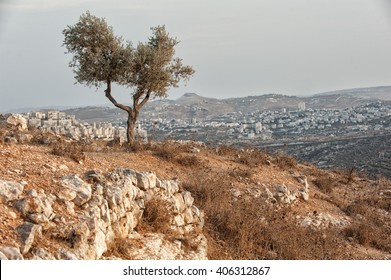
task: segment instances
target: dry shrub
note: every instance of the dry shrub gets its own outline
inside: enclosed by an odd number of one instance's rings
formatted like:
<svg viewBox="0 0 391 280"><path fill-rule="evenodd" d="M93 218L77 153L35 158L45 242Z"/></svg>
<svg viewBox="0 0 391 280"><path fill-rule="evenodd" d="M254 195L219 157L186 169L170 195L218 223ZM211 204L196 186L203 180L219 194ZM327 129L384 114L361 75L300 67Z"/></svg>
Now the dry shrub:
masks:
<svg viewBox="0 0 391 280"><path fill-rule="evenodd" d="M187 144L183 144L170 141L166 141L164 142L158 143L153 146L150 148L153 152L154 155L166 161L173 162L177 162L178 158L178 156L182 153L188 153L191 149L191 145ZM179 161L184 160L182 161L186 161L188 160L193 162L188 162L189 164L196 163L197 163L195 159L179 159Z"/></svg>
<svg viewBox="0 0 391 280"><path fill-rule="evenodd" d="M351 237L355 241L361 245L368 247L372 247L380 250L387 251L391 251L391 242L390 231L385 231L380 227L373 224L369 222L357 222L344 229L343 233L347 238Z"/></svg>
<svg viewBox="0 0 391 280"><path fill-rule="evenodd" d="M232 157L233 156L237 156L239 151L239 150L231 146L226 145L222 145L217 148L216 149L216 154L223 156L228 156Z"/></svg>
<svg viewBox="0 0 391 280"><path fill-rule="evenodd" d="M82 146L78 145L75 143L58 143L53 146L51 153L52 154L58 156L67 157L79 163L85 160L84 150Z"/></svg>
<svg viewBox="0 0 391 280"><path fill-rule="evenodd" d="M187 167L193 167L198 166L202 163L201 162L197 157L193 155L194 156L183 156L176 159L177 162L181 165Z"/></svg>
<svg viewBox="0 0 391 280"><path fill-rule="evenodd" d="M251 178L254 173L251 170L247 169L234 168L234 169L228 171L228 175L234 178Z"/></svg>
<svg viewBox="0 0 391 280"><path fill-rule="evenodd" d="M159 144L154 147L154 155L162 159L170 162L173 161L178 152L178 145L177 145L174 143L167 141Z"/></svg>
<svg viewBox="0 0 391 280"><path fill-rule="evenodd" d="M368 209L368 205L362 201L361 202L357 202L357 201L348 205L343 209L345 213L349 216L354 217L357 215L364 215L367 213Z"/></svg>
<svg viewBox="0 0 391 280"><path fill-rule="evenodd" d="M105 257L112 257L114 256L124 260L128 260L131 259L132 252L136 247L137 249L137 243L135 243L132 239L126 238L122 238L116 237L113 241L109 246L107 250L103 255Z"/></svg>
<svg viewBox="0 0 391 280"><path fill-rule="evenodd" d="M50 239L54 239L57 242L59 242L70 248L74 249L79 247L82 239L81 235L78 231L73 228L70 228L63 227L59 228L48 228L50 229L44 231L44 234L50 238Z"/></svg>
<svg viewBox="0 0 391 280"><path fill-rule="evenodd" d="M142 218L140 222L137 227L137 231L144 232L156 232L168 234L172 233L171 224L171 218L172 214L169 209L166 201L156 198L154 198L145 203L145 207Z"/></svg>
<svg viewBox="0 0 391 280"><path fill-rule="evenodd" d="M128 147L131 149L131 151L138 153L136 152L141 152L151 150L152 146L153 145L149 142L147 143L139 141L135 141L131 146L132 147ZM127 147L127 143L124 143L123 145L126 149Z"/></svg>
<svg viewBox="0 0 391 280"><path fill-rule="evenodd" d="M59 142L59 138L52 133L36 131L37 132L33 133L33 137L31 141L32 144L44 145L48 145L57 143Z"/></svg>
<svg viewBox="0 0 391 280"><path fill-rule="evenodd" d="M259 149L255 148L250 148L242 150L240 150L236 148L230 146L222 145L215 150L218 155L228 157L235 162L240 163L246 165L250 167L255 167L269 163L267 154Z"/></svg>
<svg viewBox="0 0 391 280"><path fill-rule="evenodd" d="M0 143L5 143L4 140L4 138L7 132L4 128L3 130L0 126Z"/></svg>
<svg viewBox="0 0 391 280"><path fill-rule="evenodd" d="M288 169L293 168L297 166L297 160L293 157L286 154L280 153L282 154L276 155L276 157L274 159L274 163L282 169Z"/></svg>
<svg viewBox="0 0 391 280"><path fill-rule="evenodd" d="M264 165L268 163L268 158L266 154L258 149L250 149L252 150L247 149L247 150L241 152L236 160L236 162L252 167L256 167L262 165Z"/></svg>
<svg viewBox="0 0 391 280"><path fill-rule="evenodd" d="M321 191L328 194L332 192L334 182L333 178L326 174L323 174L313 180L314 185L318 187L320 191Z"/></svg>
<svg viewBox="0 0 391 280"><path fill-rule="evenodd" d="M348 238L354 238L352 239L361 245L366 246L371 245L372 236L371 235L371 228L368 224L362 223L354 223L343 230L343 234Z"/></svg>
<svg viewBox="0 0 391 280"><path fill-rule="evenodd" d="M347 214L352 217L356 217L360 215L361 219L358 219L343 231L346 238L353 238L353 240L364 246L370 246L380 250L389 251L391 250L391 216L384 214L384 211L381 211L379 205L373 204L371 199L364 199L353 202L344 209Z"/></svg>
<svg viewBox="0 0 391 280"><path fill-rule="evenodd" d="M334 173L334 174L338 175L338 179L340 183L347 185L348 185L352 184L355 180L356 172L353 166L352 168L338 169L333 171ZM364 174L360 174L362 178L365 178Z"/></svg>

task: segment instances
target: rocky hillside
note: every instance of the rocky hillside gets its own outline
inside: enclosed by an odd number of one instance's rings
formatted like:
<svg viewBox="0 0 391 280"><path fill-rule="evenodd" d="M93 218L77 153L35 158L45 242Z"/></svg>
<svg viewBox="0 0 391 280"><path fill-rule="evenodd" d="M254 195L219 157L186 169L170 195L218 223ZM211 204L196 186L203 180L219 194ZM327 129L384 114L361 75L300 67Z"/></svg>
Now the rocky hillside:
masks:
<svg viewBox="0 0 391 280"><path fill-rule="evenodd" d="M189 143L166 143L140 144L131 149L101 142L77 143L49 134L42 134L9 126L0 128L0 259L391 259L391 183L383 178L376 180L360 177L352 171L324 171L308 164L299 164L293 158L283 155L272 156L258 150L238 150L225 146L214 149Z"/></svg>

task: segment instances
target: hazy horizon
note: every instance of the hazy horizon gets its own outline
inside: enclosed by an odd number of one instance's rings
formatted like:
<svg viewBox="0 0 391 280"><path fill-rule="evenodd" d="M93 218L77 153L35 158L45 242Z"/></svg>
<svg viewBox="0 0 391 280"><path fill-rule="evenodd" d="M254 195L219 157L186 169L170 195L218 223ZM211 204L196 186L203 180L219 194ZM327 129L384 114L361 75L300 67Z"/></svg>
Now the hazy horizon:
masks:
<svg viewBox="0 0 391 280"><path fill-rule="evenodd" d="M306 96L329 91L391 85L391 6L389 0L317 0L313 1L301 0L290 1L286 0L218 0L212 1L200 0L166 1L116 0L66 0L1 0L0 5L0 101L0 112L18 108L58 106L84 106L110 103L103 95L103 87L97 90L79 84L75 85L72 70L67 66L71 56L64 53L62 30L78 21L80 15L88 10L97 17L104 17L113 28L115 33L134 43L147 40L150 35L150 27L165 24L169 33L181 40L176 53L185 63L193 66L196 72L187 85L169 91L169 99L175 99L188 91L203 96L219 99L273 93L287 95ZM113 95L122 102L130 102L130 93L123 87L113 87Z"/></svg>

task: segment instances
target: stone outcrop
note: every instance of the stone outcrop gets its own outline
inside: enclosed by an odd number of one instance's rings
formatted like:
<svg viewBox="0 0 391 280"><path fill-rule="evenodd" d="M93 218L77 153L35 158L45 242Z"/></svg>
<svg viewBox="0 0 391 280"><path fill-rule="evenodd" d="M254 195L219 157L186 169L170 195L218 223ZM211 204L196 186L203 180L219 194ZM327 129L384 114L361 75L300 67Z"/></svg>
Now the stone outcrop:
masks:
<svg viewBox="0 0 391 280"><path fill-rule="evenodd" d="M20 248L11 247L7 247L7 246L5 247L0 247L0 253L1 253L0 257L4 258L6 260L22 260L24 259L19 249Z"/></svg>
<svg viewBox="0 0 391 280"><path fill-rule="evenodd" d="M22 116L19 114L11 114L7 119L7 123L15 126L19 128L19 130L24 131L28 129L28 124L27 119L26 119Z"/></svg>
<svg viewBox="0 0 391 280"><path fill-rule="evenodd" d="M298 216L296 217L298 224L304 227L309 227L313 229L317 229L318 230L330 227L331 226L336 227L343 228L349 225L350 224L350 220L348 217L344 216L332 215L328 213L320 213L314 212L316 213L307 213L306 215L302 216Z"/></svg>
<svg viewBox="0 0 391 280"><path fill-rule="evenodd" d="M22 198L16 199L13 204L16 209L20 212L25 219L31 222L38 224L46 225L55 217L55 213L53 212L52 205L56 198L54 195L46 195L44 191L42 190L38 193L35 189L31 189L26 192L26 195Z"/></svg>
<svg viewBox="0 0 391 280"><path fill-rule="evenodd" d="M256 198L260 197L268 203L280 205L280 206L289 205L300 199L307 201L309 200L309 185L306 176L295 176L295 178L300 185L298 186L288 188L285 184L277 184L269 188L264 185L259 184L249 187L243 191L241 191L233 187L229 190L234 201L241 197L245 197Z"/></svg>
<svg viewBox="0 0 391 280"><path fill-rule="evenodd" d="M47 195L43 190L30 189L23 192L23 186L13 182L0 181L4 186L16 186L14 193L10 190L2 192L1 196L4 201L11 201L14 208L18 210L25 221L15 229L20 238L20 248L0 247L0 258L15 259L27 258L32 259L116 259L120 258L143 259L207 259L207 241L202 232L204 221L204 213L194 205L194 199L189 191L180 190L177 180L159 180L154 172L139 172L129 169L119 168L108 174L103 174L97 171L89 171L84 176L76 175L64 176L59 183L59 190L54 194ZM46 230L50 236L51 240L57 240L61 245L56 252L47 252L34 241L44 235ZM124 254L109 256L118 242L139 244ZM162 222L153 224L155 217L161 217ZM61 215L61 211L65 211L66 215ZM146 212L151 216L146 218Z"/></svg>
<svg viewBox="0 0 391 280"><path fill-rule="evenodd" d="M24 187L22 184L16 182L3 180L0 179L0 201L4 203L14 200L20 196L23 191Z"/></svg>
<svg viewBox="0 0 391 280"><path fill-rule="evenodd" d="M34 242L35 237L38 233L38 235L42 235L42 226L28 222L26 222L16 228L16 230L19 234L22 242L21 251L22 254L26 254L30 249Z"/></svg>

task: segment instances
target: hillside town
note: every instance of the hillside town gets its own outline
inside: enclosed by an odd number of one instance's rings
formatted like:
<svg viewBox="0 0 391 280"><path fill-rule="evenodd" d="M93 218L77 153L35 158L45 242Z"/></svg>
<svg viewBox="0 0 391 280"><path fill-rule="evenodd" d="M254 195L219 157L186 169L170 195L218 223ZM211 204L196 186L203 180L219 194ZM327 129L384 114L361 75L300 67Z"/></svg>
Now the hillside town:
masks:
<svg viewBox="0 0 391 280"><path fill-rule="evenodd" d="M190 120L143 118L141 124L153 139L190 139L213 144L232 144L240 142L252 142L276 140L310 140L314 138L324 137L328 138L353 136L386 132L391 130L391 104L380 102L373 103L346 109L306 109L306 104L302 101L296 110L289 110L284 109L273 111L262 111L246 114L235 112L208 117L204 120L198 120L194 117Z"/></svg>
<svg viewBox="0 0 391 280"><path fill-rule="evenodd" d="M140 120L136 128L136 135L142 140L162 140L167 139L200 141L210 144L232 144L244 142L258 142L274 140L308 140L325 137L329 138L376 134L391 131L391 104L380 101L346 109L315 109L307 108L304 102L299 103L297 110L289 110L284 109L273 111L261 111L245 114L238 112L233 112L220 115L209 116L202 120L194 118L190 119L170 119L154 118L150 113ZM75 115L68 115L64 112L53 110L53 111L25 113L21 115L27 120L29 126L33 126L44 132L51 132L67 136L75 140L86 139L97 139L110 140L118 138L123 142L126 138L126 124L124 120L115 123L107 122L89 123L78 120Z"/></svg>

